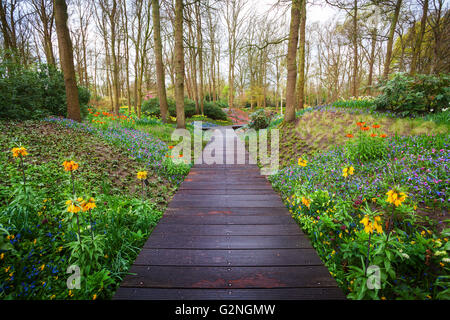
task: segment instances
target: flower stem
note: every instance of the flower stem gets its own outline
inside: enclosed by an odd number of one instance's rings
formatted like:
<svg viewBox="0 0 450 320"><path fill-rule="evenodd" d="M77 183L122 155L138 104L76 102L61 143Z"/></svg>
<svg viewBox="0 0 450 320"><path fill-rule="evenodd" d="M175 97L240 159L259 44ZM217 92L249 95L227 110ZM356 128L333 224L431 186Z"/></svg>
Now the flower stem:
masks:
<svg viewBox="0 0 450 320"><path fill-rule="evenodd" d="M71 173L72 187L73 191L73 195L75 198L75 191L74 178L73 171L70 171Z"/></svg>
<svg viewBox="0 0 450 320"><path fill-rule="evenodd" d="M387 240L386 239L387 243L389 240L390 234L392 230L393 221L394 215L394 207L392 207L392 211L391 216L389 219L388 229Z"/></svg>
<svg viewBox="0 0 450 320"><path fill-rule="evenodd" d="M81 250L82 250L81 243L82 245L81 239L80 226L79 221L79 217L77 213L76 212L77 222L78 230L78 234L80 245Z"/></svg>
<svg viewBox="0 0 450 320"><path fill-rule="evenodd" d="M92 241L94 241L93 227L92 222L92 217L91 210L88 210L89 214L90 224L91 229L90 227L91 231Z"/></svg>
<svg viewBox="0 0 450 320"><path fill-rule="evenodd" d="M26 194L26 181L25 170L23 160L23 158L20 154L20 165L22 173L23 179L23 185L24 191Z"/></svg>
<svg viewBox="0 0 450 320"><path fill-rule="evenodd" d="M367 275L367 271L369 260L370 249L371 239L371 235L373 234L369 233L368 246L368 251L366 259L365 274L366 277Z"/></svg>

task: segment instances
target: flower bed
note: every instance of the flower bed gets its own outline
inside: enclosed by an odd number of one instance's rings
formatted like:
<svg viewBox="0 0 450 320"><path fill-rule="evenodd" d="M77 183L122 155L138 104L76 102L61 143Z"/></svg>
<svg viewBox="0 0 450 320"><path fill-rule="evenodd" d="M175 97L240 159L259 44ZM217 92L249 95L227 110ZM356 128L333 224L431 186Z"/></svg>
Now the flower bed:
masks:
<svg viewBox="0 0 450 320"><path fill-rule="evenodd" d="M282 195L293 216L308 236L324 262L343 290L353 299L422 299L433 298L446 299L450 298L449 260L448 256L450 232L445 222L449 206L449 171L450 153L447 135L433 136L395 137L385 139L387 152L374 159L365 160L359 159L351 161L348 157L348 146L341 146L307 159L299 159L299 165L286 167L270 178L271 183ZM371 290L366 282L370 278L371 265L380 270L381 282L379 289ZM425 218L428 213L433 219Z"/></svg>

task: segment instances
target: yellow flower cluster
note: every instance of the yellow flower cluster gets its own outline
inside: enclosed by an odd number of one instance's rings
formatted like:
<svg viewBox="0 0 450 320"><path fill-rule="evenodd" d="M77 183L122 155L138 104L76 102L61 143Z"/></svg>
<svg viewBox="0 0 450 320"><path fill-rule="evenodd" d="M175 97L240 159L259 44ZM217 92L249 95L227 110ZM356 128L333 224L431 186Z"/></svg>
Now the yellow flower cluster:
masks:
<svg viewBox="0 0 450 320"><path fill-rule="evenodd" d="M308 162L308 161L300 157L298 160L298 165L304 167L306 167Z"/></svg>
<svg viewBox="0 0 450 320"><path fill-rule="evenodd" d="M64 161L63 164L65 171L73 171L77 170L79 166L78 163L77 163L73 161Z"/></svg>
<svg viewBox="0 0 450 320"><path fill-rule="evenodd" d="M347 167L343 169L343 173L342 176L344 177L348 177L349 175L353 175L354 173L354 169L351 165L350 167Z"/></svg>
<svg viewBox="0 0 450 320"><path fill-rule="evenodd" d="M389 203L393 204L397 207L401 205L405 200L407 197L407 196L404 192L400 192L394 189L391 190L386 193L386 194L388 197L386 201Z"/></svg>
<svg viewBox="0 0 450 320"><path fill-rule="evenodd" d="M137 179L141 180L145 180L147 177L147 171L140 171L142 172L138 172L137 175Z"/></svg>
<svg viewBox="0 0 450 320"><path fill-rule="evenodd" d="M81 211L85 212L93 209L96 208L95 199L91 197L87 200L85 200L81 197L78 197L76 201L70 200L66 200L67 210L68 212L77 213Z"/></svg>
<svg viewBox="0 0 450 320"><path fill-rule="evenodd" d="M379 216L374 217L373 220L367 215L359 222L362 223L364 226L364 231L369 234L369 233L373 233L374 230L380 234L384 232L383 231L381 224L381 217Z"/></svg>
<svg viewBox="0 0 450 320"><path fill-rule="evenodd" d="M13 153L13 157L24 156L28 155L28 153L26 149L27 148L21 147L17 147L19 148L12 148L11 152Z"/></svg>

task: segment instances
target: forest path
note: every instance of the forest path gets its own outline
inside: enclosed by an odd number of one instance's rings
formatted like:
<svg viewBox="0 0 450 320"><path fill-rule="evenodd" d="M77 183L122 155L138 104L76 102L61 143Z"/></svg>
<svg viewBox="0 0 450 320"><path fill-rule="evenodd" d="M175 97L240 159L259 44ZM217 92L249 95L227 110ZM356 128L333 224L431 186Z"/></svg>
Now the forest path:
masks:
<svg viewBox="0 0 450 320"><path fill-rule="evenodd" d="M229 130L225 139L220 139L229 127L220 127L213 135L212 141L219 142L215 152L223 155L223 163L207 164L195 164L169 205L163 217L149 238L115 295L114 299L148 299L152 300L179 299L251 299L255 300L276 299L298 300L307 299L345 299L343 293L320 259L307 238L293 219L279 196L272 188L266 177L261 175L258 167L251 163L249 154L243 149L236 151L230 146L242 144L234 131ZM245 155L245 164L225 164L225 160L235 159ZM208 156L205 148L202 157L206 161Z"/></svg>

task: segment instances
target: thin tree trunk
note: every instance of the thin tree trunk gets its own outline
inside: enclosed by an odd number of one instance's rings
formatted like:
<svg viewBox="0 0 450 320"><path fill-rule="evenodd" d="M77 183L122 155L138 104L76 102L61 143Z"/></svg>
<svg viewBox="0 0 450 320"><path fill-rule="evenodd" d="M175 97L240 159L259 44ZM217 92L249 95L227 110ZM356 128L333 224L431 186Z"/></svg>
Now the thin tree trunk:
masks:
<svg viewBox="0 0 450 320"><path fill-rule="evenodd" d="M352 91L352 96L356 97L357 96L358 80L358 28L358 5L357 0L354 0L354 6L353 27L353 62Z"/></svg>
<svg viewBox="0 0 450 320"><path fill-rule="evenodd" d="M195 7L196 11L197 29L197 40L198 46L199 68L199 77L200 81L199 88L199 95L200 109L202 116L204 113L204 96L203 67L203 48L202 29L201 18L200 7L200 3L199 1Z"/></svg>
<svg viewBox="0 0 450 320"><path fill-rule="evenodd" d="M175 24L174 28L175 48L175 74L176 72L175 81L175 96L177 119L177 128L185 128L184 98L184 59L183 36L183 0L175 0Z"/></svg>
<svg viewBox="0 0 450 320"><path fill-rule="evenodd" d="M72 42L71 44L70 32L67 25L68 16L67 11L67 6L65 0L54 0L54 5L56 26L59 49L62 70L63 70L66 91L67 107L67 118L77 121L81 121L80 108L74 68L73 57Z"/></svg>
<svg viewBox="0 0 450 320"><path fill-rule="evenodd" d="M288 49L287 58L287 74L286 97L286 103L285 122L291 122L295 121L295 93L297 70L297 66L296 61L298 38L299 34L300 18L300 11L301 13L300 4L300 0L293 0L292 3L290 28Z"/></svg>
<svg viewBox="0 0 450 320"><path fill-rule="evenodd" d="M402 0L397 0L397 2L395 8L394 15L392 19L388 38L387 49L385 60L384 70L383 75L383 79L387 80L390 72L390 66L392 54L394 36L397 23L402 3Z"/></svg>
<svg viewBox="0 0 450 320"><path fill-rule="evenodd" d="M420 30L415 43L412 61L411 63L411 67L410 74L412 75L416 73L417 63L419 59L420 55L420 52L424 35L425 31L425 26L426 28L428 10L429 0L424 0L423 11L421 22Z"/></svg>
<svg viewBox="0 0 450 320"><path fill-rule="evenodd" d="M298 109L304 109L305 73L305 56L306 34L306 0L301 0L301 13L300 34L299 61L299 65L298 69L299 77L297 86L298 94Z"/></svg>
<svg viewBox="0 0 450 320"><path fill-rule="evenodd" d="M153 27L154 31L154 42L155 50L154 48L157 81L158 95L160 107L161 118L164 123L167 119L168 105L166 92L164 68L162 54L162 46L160 26L160 15L159 0L152 0Z"/></svg>

